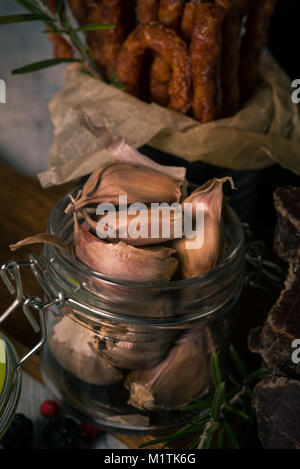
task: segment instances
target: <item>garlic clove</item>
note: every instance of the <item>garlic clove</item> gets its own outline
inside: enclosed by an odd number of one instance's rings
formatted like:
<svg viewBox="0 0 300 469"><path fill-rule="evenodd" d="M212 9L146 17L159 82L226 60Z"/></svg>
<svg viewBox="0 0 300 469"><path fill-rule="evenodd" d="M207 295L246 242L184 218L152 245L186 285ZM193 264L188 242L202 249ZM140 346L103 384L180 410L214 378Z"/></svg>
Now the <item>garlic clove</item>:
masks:
<svg viewBox="0 0 300 469"><path fill-rule="evenodd" d="M67 207L66 213L88 206L95 205L102 203L111 203L115 205L119 205L119 195L127 196L127 204L131 204L137 202L141 203L162 202L172 203L180 201L182 194L181 192L182 182L147 167L138 166L122 163L107 163L94 172L90 177L86 183L79 198Z"/></svg>
<svg viewBox="0 0 300 469"><path fill-rule="evenodd" d="M146 326L126 325L122 326L103 322L99 334L99 349L101 354L119 368L125 369L148 368L154 366L163 359L178 334L178 330L167 328L161 328Z"/></svg>
<svg viewBox="0 0 300 469"><path fill-rule="evenodd" d="M178 265L178 261L173 257L174 249L158 246L160 247L137 248L127 244L120 242L114 244L106 242L96 237L91 233L80 226L76 214L74 214L74 237L75 251L77 258L90 267L105 275L123 280L147 283L157 283L170 281Z"/></svg>
<svg viewBox="0 0 300 469"><path fill-rule="evenodd" d="M104 239L109 242L115 242L121 240L126 243L135 246L143 246L155 244L159 244L170 241L181 236L183 231L183 219L181 210L167 210L166 213L158 207L148 207L138 211L138 213L133 215L119 211L109 214L97 217L95 209L85 208L81 210L82 215L87 222L92 232L96 234L98 225L102 222L105 227L107 237ZM133 230L136 235L132 235L131 226L133 226ZM113 236L109 235L113 232Z"/></svg>
<svg viewBox="0 0 300 469"><path fill-rule="evenodd" d="M205 390L210 381L210 358L215 348L211 334L209 329L202 326L198 326L183 335L169 352L166 358L155 367L147 369L140 369L130 372L127 376L125 385L130 391L130 395L129 404L142 410L151 411L157 409L164 409L168 410L181 408L188 404L190 400Z"/></svg>
<svg viewBox="0 0 300 469"><path fill-rule="evenodd" d="M102 386L107 386L122 381L123 377L123 373L111 365L105 358L101 357L97 351L95 344L95 336L97 335L90 330L78 324L72 319L65 315L61 320L54 325L53 331L50 335L48 341L50 349L54 357L61 365L61 366L81 380L87 383Z"/></svg>
<svg viewBox="0 0 300 469"><path fill-rule="evenodd" d="M194 223L198 209L197 204L202 204L202 209L204 212L204 226L196 227L195 237L191 239L184 237L173 242L172 246L176 249L180 262L183 277L188 278L202 274L214 268L218 263L224 252L225 241L224 238L224 224L223 213L224 205L223 184L228 181L234 186L232 178L227 177L220 179L212 179L194 191L188 198L183 201L184 208L190 203L192 207L193 221ZM194 248L188 247L188 243L195 242L197 238L203 236L203 241L202 246Z"/></svg>

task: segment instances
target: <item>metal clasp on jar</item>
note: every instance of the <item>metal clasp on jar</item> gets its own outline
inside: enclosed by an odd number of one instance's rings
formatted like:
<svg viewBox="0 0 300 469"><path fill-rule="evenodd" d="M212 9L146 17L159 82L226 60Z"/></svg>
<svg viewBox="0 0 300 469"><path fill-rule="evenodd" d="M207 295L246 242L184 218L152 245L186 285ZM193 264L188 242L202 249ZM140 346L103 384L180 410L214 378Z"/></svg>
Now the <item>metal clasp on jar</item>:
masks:
<svg viewBox="0 0 300 469"><path fill-rule="evenodd" d="M58 297L45 304L40 298L24 293L21 275L21 268L28 267L30 268L34 276L42 287L50 299L51 296L45 276L46 270L42 261L37 255L31 254L28 261L17 262L15 261L9 261L2 265L0 275L11 295L16 295L14 300L4 313L0 315L0 325L15 311L17 307L22 306L24 314L35 332L41 333L39 342L24 356L18 361L17 370L33 355L38 352L47 340L47 334L45 316L45 311L53 305L60 307L64 306L64 298L61 292L58 293ZM39 315L39 325L32 313L32 310L37 310Z"/></svg>

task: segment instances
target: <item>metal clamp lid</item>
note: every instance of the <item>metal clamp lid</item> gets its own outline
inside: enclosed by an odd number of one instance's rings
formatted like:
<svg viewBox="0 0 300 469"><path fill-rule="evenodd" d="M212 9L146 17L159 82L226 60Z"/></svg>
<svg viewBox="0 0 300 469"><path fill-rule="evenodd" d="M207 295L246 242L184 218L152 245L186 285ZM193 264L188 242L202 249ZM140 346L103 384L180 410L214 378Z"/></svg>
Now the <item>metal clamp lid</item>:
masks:
<svg viewBox="0 0 300 469"><path fill-rule="evenodd" d="M22 280L20 271L21 267L30 267L32 273L49 297L52 295L44 278L45 268L40 258L32 253L27 261L18 262L14 261L9 261L1 266L0 275L4 283L11 294L16 296L14 300L4 313L0 315L0 326L13 312L17 307L22 305L23 311L27 319L36 333L41 332L41 336L39 342L24 356L17 361L17 370L33 355L41 349L47 339L47 334L45 316L45 311L53 305L63 306L64 300L62 293L59 292L58 297L48 303L43 303L41 299L37 297L29 295L23 292ZM31 309L39 311L39 325L33 315Z"/></svg>

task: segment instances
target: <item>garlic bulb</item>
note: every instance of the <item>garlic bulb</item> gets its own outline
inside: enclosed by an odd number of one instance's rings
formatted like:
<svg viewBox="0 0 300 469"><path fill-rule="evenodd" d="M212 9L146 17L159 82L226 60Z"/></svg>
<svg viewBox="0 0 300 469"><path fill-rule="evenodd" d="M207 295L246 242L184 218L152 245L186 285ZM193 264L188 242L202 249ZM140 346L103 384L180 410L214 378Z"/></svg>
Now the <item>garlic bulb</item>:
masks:
<svg viewBox="0 0 300 469"><path fill-rule="evenodd" d="M195 237L191 239L184 238L173 241L173 246L176 250L179 258L182 274L184 278L188 278L202 274L214 268L218 263L222 257L224 251L225 241L223 213L224 200L223 191L223 183L229 181L234 188L232 179L229 177L221 179L212 179L199 188L194 191L188 198L183 201L183 207L190 203L192 207L193 222L195 220L198 210L203 210L204 216L204 224L200 224L196 229ZM202 246L191 249L186 243L195 241L198 236L203 238Z"/></svg>
<svg viewBox="0 0 300 469"><path fill-rule="evenodd" d="M101 386L105 386L120 382L123 378L123 373L114 367L106 360L98 354L95 344L95 334L87 328L79 325L72 319L65 315L61 320L54 325L53 331L48 340L49 346L52 353L61 366L81 380L87 383Z"/></svg>
<svg viewBox="0 0 300 469"><path fill-rule="evenodd" d="M134 370L127 375L125 386L130 390L130 395L129 404L140 409L149 411L157 409L177 409L183 407L188 404L191 399L203 391L208 386L210 379L210 356L215 349L212 337L209 329L202 326L196 326L185 334L176 343L163 361L153 368Z"/></svg>

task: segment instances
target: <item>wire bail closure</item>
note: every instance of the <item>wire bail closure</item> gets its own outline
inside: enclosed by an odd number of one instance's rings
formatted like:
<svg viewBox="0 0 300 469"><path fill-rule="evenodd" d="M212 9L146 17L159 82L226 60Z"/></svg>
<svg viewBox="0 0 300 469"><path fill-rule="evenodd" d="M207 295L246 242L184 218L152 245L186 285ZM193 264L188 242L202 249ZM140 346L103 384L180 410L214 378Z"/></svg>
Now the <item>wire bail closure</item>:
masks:
<svg viewBox="0 0 300 469"><path fill-rule="evenodd" d="M45 279L47 271L43 262L37 255L31 254L28 261L17 262L15 261L9 261L3 264L0 270L0 276L11 295L17 295L9 307L0 316L0 326L21 304L24 313L35 333L41 332L40 341L24 356L18 361L17 370L21 368L26 361L33 355L39 351L47 340L47 333L45 315L45 311L49 308L54 305L58 306L59 308L63 307L65 301L62 292L58 292L58 297L47 303L43 303L40 298L24 293L20 269L22 267L30 267L34 276L45 292L49 299L53 296ZM39 324L32 314L32 309L38 311L39 319Z"/></svg>

